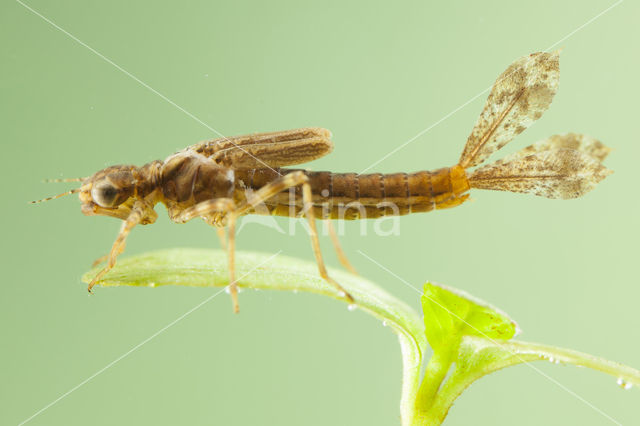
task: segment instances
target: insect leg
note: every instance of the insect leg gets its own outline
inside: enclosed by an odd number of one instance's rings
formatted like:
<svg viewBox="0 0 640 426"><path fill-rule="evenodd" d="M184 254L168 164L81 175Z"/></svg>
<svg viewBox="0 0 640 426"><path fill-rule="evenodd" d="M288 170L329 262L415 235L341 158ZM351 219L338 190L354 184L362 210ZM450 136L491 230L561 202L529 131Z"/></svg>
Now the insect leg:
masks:
<svg viewBox="0 0 640 426"><path fill-rule="evenodd" d="M234 313L239 313L238 293L235 270L235 225L237 216L235 202L229 198L219 198L216 199L204 201L173 215L172 219L177 222L184 223L196 217L201 217L208 216L215 213L225 213L228 220L228 239L226 246L228 259L229 281L229 289L232 299ZM220 238L224 248L224 230L221 228L216 228L223 231L217 231Z"/></svg>
<svg viewBox="0 0 640 426"><path fill-rule="evenodd" d="M207 200L199 203L193 206L180 211L174 211L170 216L173 221L180 223L185 223L197 217L201 217L213 214L219 212L227 213L235 210L235 204L233 200L229 198L216 198L218 199Z"/></svg>
<svg viewBox="0 0 640 426"><path fill-rule="evenodd" d="M99 259L108 258L108 264L93 278L88 287L88 291L91 293L94 286L105 274L115 266L117 256L123 252L126 244L126 238L134 227L139 224L143 217L144 206L136 202L133 207L131 212L127 218L122 224L121 228L109 254Z"/></svg>
<svg viewBox="0 0 640 426"><path fill-rule="evenodd" d="M349 261L344 252L341 246L339 239L332 221L328 220L327 222L329 234L340 262L347 270L356 275L358 275L356 270Z"/></svg>
<svg viewBox="0 0 640 426"><path fill-rule="evenodd" d="M92 263L92 267L95 267L107 260L109 257L108 253L107 255L104 255L98 258Z"/></svg>
<svg viewBox="0 0 640 426"><path fill-rule="evenodd" d="M227 244L225 232L224 228L220 226L216 226L216 230L221 246L222 249L225 250L227 249Z"/></svg>
<svg viewBox="0 0 640 426"><path fill-rule="evenodd" d="M229 280L229 288L232 299L234 313L239 313L238 292L235 271L235 234L236 216L235 212L231 212L228 216L228 228L227 251L228 260Z"/></svg>
<svg viewBox="0 0 640 426"><path fill-rule="evenodd" d="M349 302L354 302L353 297L338 283L329 276L324 263L319 243L312 202L311 188L308 182L308 177L301 171L296 171L285 175L271 182L252 194L245 202L240 205L236 211L237 216L242 214L264 201L283 191L296 186L302 185L303 195L304 212L308 220L310 227L310 236L313 250L321 277L335 288L346 297Z"/></svg>
<svg viewBox="0 0 640 426"><path fill-rule="evenodd" d="M320 247L313 208L311 187L306 178L302 184L304 210L310 226L310 237L319 272L322 278L331 284L342 293L343 293L349 302L354 302L353 297L338 283L329 276L324 263Z"/></svg>

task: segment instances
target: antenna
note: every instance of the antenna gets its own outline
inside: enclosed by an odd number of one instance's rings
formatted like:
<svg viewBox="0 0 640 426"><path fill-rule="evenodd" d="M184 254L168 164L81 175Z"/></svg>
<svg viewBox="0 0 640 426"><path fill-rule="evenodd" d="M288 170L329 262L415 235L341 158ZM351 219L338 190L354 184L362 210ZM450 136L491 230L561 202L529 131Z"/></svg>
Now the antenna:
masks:
<svg viewBox="0 0 640 426"><path fill-rule="evenodd" d="M70 182L81 182L83 181L87 178L85 177L81 178L66 178L46 179L42 181L45 183L51 183Z"/></svg>
<svg viewBox="0 0 640 426"><path fill-rule="evenodd" d="M80 192L81 188L76 188L71 190L70 190L60 194L42 199L28 202L31 204L34 204L43 202L55 199L62 197L66 195L74 194L75 193Z"/></svg>

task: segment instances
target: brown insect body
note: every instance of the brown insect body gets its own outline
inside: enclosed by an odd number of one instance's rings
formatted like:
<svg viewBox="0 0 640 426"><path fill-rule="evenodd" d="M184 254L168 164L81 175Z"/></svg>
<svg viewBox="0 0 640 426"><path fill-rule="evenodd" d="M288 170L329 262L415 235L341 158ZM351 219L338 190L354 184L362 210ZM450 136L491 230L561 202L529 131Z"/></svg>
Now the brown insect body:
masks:
<svg viewBox="0 0 640 426"><path fill-rule="evenodd" d="M423 171L412 173L374 174L336 173L321 171L310 171L295 169L253 169L236 171L236 197L241 198L250 190L258 190L271 182L281 175L299 171L307 176L312 194L312 200L315 217L323 219L343 219L347 220L370 219L393 215L405 215L410 213L425 212L457 206L468 198L469 183L464 170L459 166L431 171ZM281 216L298 217L303 213L302 191L298 188L293 188L264 201L264 208L250 210L247 214L269 214Z"/></svg>
<svg viewBox="0 0 640 426"><path fill-rule="evenodd" d="M157 199L166 205L171 218L175 220L181 212L206 200L221 199L232 199L235 191L235 181L233 169L224 167L199 154L187 151L183 151L168 157L159 169L158 184L161 196ZM202 218L210 224L216 224L215 219L218 215L207 215Z"/></svg>
<svg viewBox="0 0 640 426"><path fill-rule="evenodd" d="M211 199L232 197L235 189L233 170L218 165L200 155L187 152L180 152L169 157L164 161L155 161L140 167L129 165L112 166L103 170L84 180L79 196L82 202L82 212L87 215L106 215L125 220L130 214L133 204L136 200L144 202L148 209L161 202L165 204L172 218L178 213L203 201ZM152 214L145 216L141 224L153 223L157 217Z"/></svg>
<svg viewBox="0 0 640 426"><path fill-rule="evenodd" d="M468 198L469 182L463 169L459 166L415 173L371 174L360 175L353 173L314 172L300 169L258 169L234 170L219 165L200 155L182 151L163 161L155 161L141 167L127 165L115 166L102 170L85 181L80 196L83 203L83 212L87 215L107 215L126 220L130 213L133 200L143 199L150 207L160 202L165 204L172 219L185 209L207 200L222 198L231 198L238 204L247 201L247 195L290 173L301 172L307 177L311 188L313 208L316 218L352 220L422 212L458 206ZM265 201L263 205L248 210L242 214L267 214L299 218L303 213L302 192L299 187L283 191ZM93 200L101 197L92 188L108 188L116 194L114 201L116 208L103 207ZM202 218L210 224L222 224L223 215L215 215ZM154 223L157 215L146 215L141 224Z"/></svg>
<svg viewBox="0 0 640 426"><path fill-rule="evenodd" d="M158 216L153 208L159 202L166 204L171 220L181 223L199 217L217 228L228 224L229 282L235 310L238 310L234 263L235 220L239 215L264 214L294 217L305 216L309 220L311 240L320 275L352 303L354 298L328 275L322 259L314 217L325 219L360 219L423 212L457 206L465 201L471 188L530 193L551 198L576 198L589 191L610 173L601 163L610 150L598 141L584 135L570 133L547 138L491 164L480 166L484 161L538 119L549 106L558 88L559 74L559 52L547 53L541 52L520 58L498 77L477 122L468 138L458 164L452 167L415 173L371 174L318 172L280 168L305 163L330 153L333 148L328 129L307 128L210 140L189 147L161 161L155 161L143 166L112 166L82 181L81 187L44 200L79 192L83 214L112 216L124 221L109 255L103 258L109 261L93 280L88 290L114 265L117 257L123 251L127 236L136 225L153 223ZM342 263L349 267L347 260L341 257Z"/></svg>

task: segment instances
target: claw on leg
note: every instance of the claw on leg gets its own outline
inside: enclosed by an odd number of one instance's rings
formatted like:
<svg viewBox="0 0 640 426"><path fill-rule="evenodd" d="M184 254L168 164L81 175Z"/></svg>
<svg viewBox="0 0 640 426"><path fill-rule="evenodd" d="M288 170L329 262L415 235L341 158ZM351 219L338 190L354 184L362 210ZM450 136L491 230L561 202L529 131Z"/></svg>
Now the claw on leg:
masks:
<svg viewBox="0 0 640 426"><path fill-rule="evenodd" d="M135 203L129 216L122 224L121 228L109 254L98 259L94 262L94 266L103 261L108 259L107 265L93 278L88 286L88 292L92 295L92 289L103 276L116 265L117 256L123 252L126 245L126 238L134 227L142 220L144 209L144 204Z"/></svg>
<svg viewBox="0 0 640 426"><path fill-rule="evenodd" d="M126 236L129 233L130 229L123 236L124 229L127 222L125 222L115 242L109 255L106 255L97 260L105 259L109 259L107 265L93 278L88 286L88 292L93 295L92 289L101 278L110 270L115 266L117 256L124 251L125 242Z"/></svg>
<svg viewBox="0 0 640 426"><path fill-rule="evenodd" d="M110 270L115 266L117 254L113 255L107 255L102 257L108 258L110 263L105 267L93 278L88 286L88 293L93 294L92 289L101 278Z"/></svg>

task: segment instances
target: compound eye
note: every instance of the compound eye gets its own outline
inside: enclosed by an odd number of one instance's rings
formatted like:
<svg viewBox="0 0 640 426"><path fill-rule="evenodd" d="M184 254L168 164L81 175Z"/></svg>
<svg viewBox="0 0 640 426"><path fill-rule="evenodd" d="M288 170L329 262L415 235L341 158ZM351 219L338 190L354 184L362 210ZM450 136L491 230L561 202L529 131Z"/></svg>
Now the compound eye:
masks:
<svg viewBox="0 0 640 426"><path fill-rule="evenodd" d="M94 202L95 202L102 207L109 208L114 206L118 193L117 188L110 183L105 181L104 181L92 187L91 194Z"/></svg>

